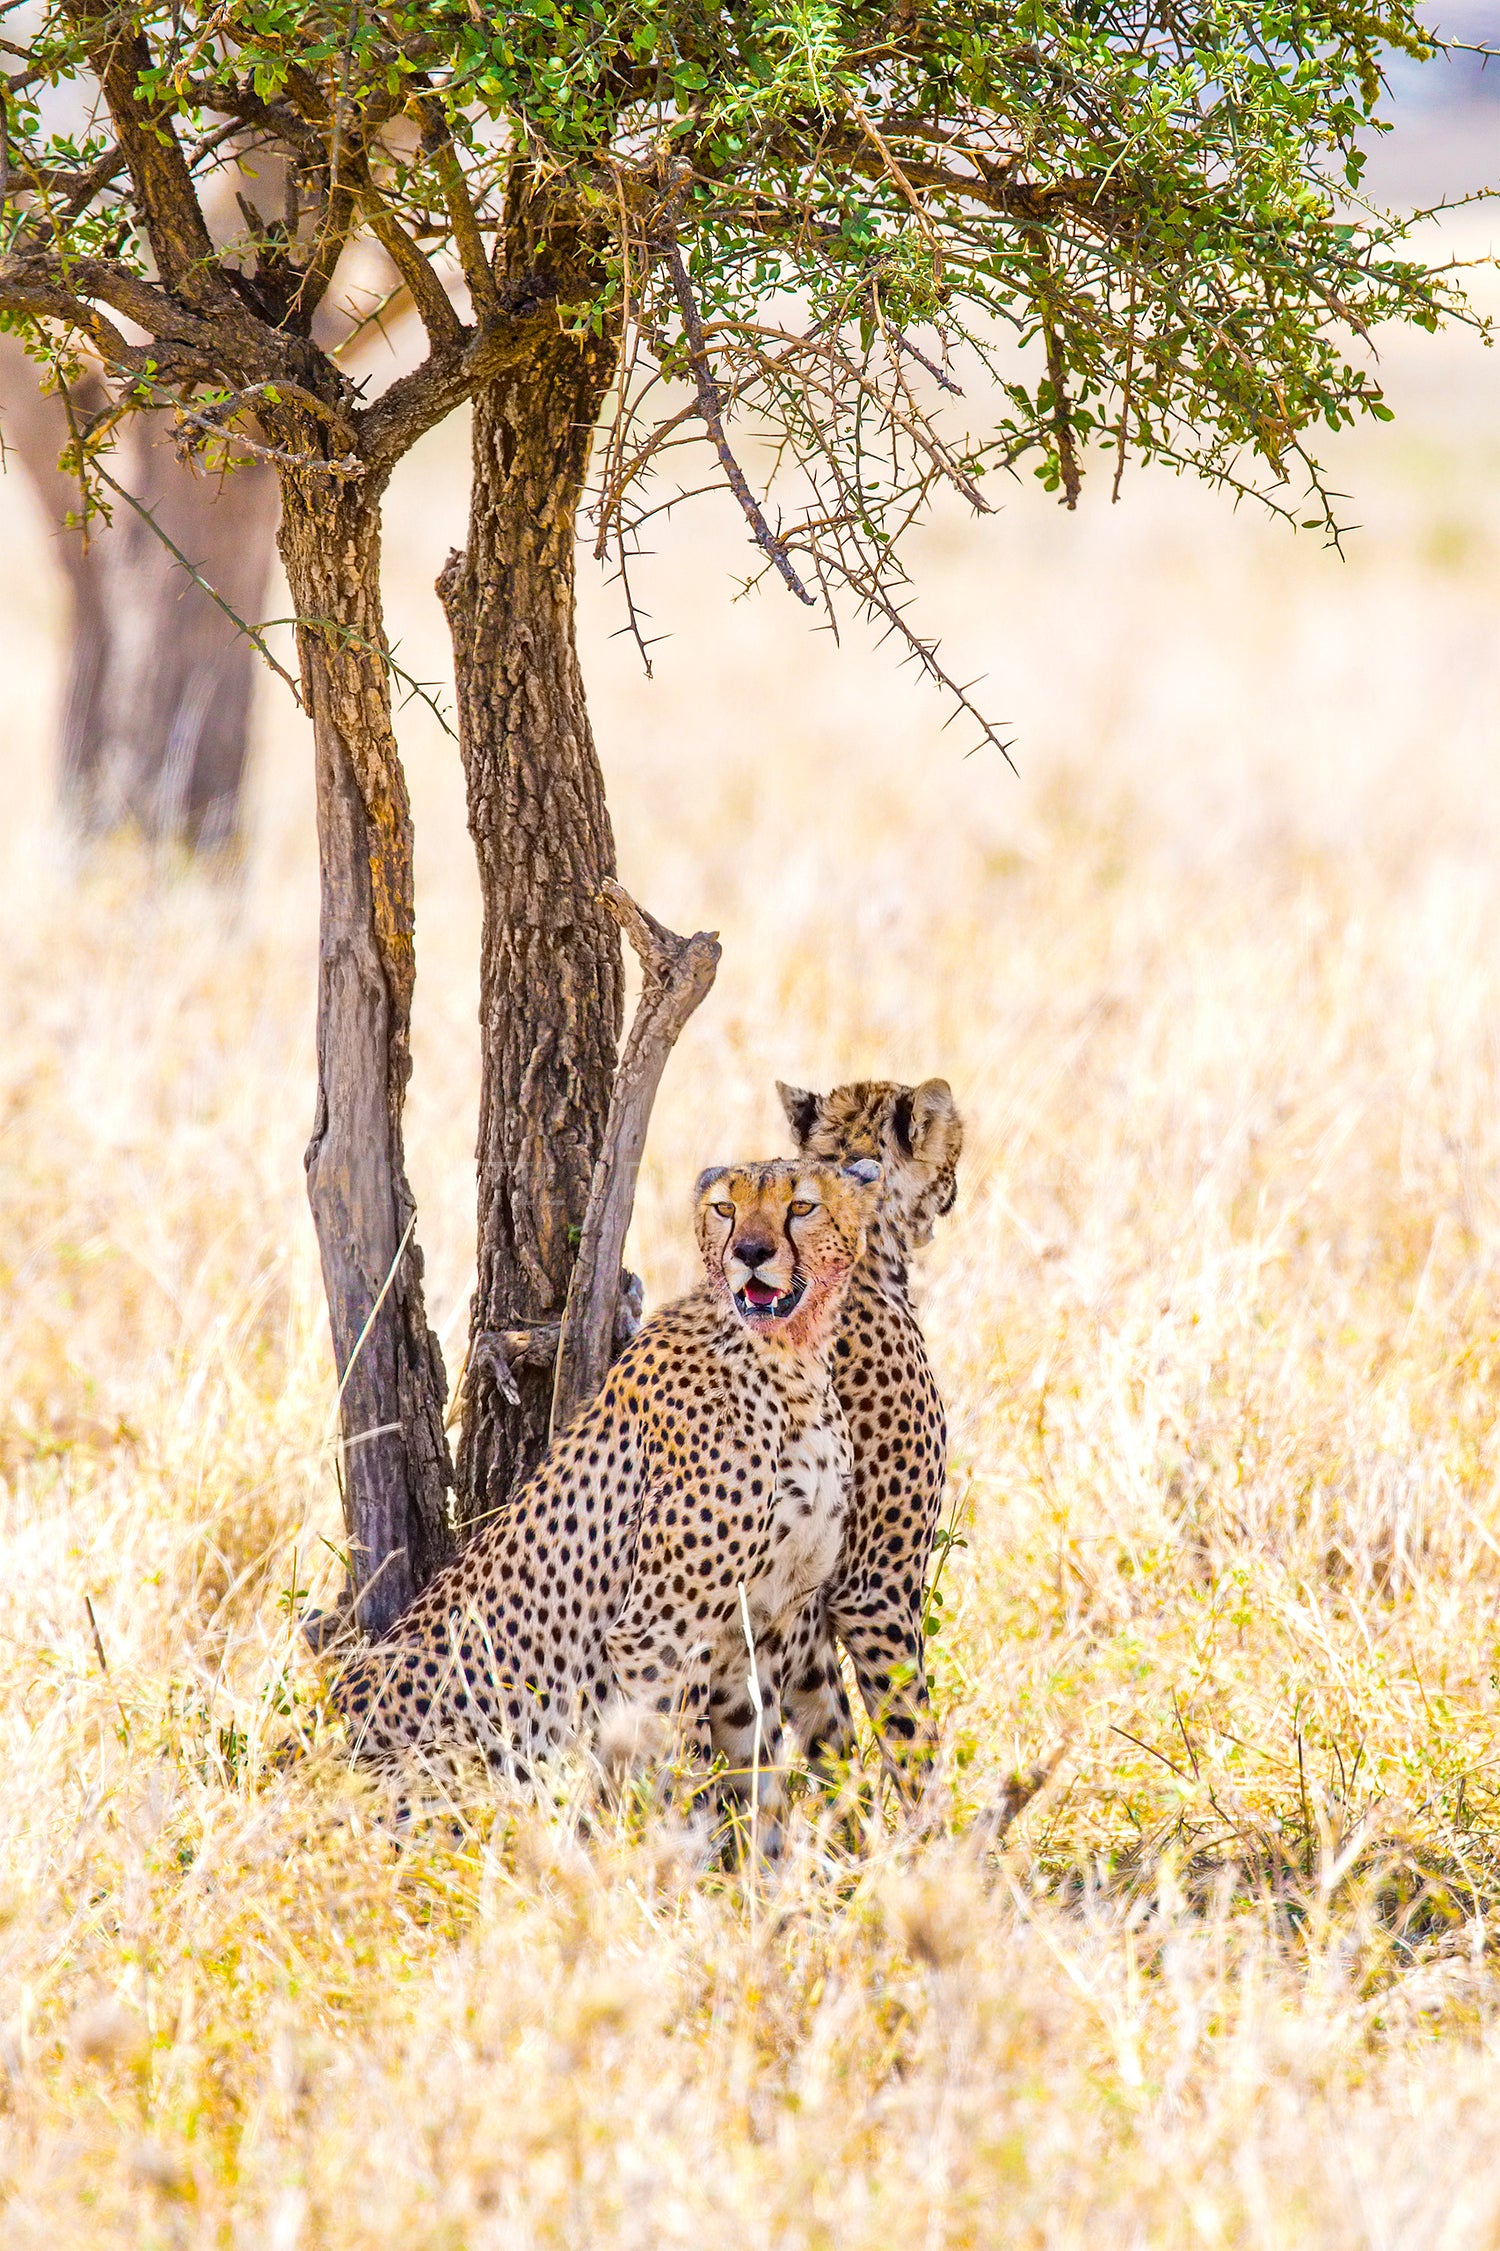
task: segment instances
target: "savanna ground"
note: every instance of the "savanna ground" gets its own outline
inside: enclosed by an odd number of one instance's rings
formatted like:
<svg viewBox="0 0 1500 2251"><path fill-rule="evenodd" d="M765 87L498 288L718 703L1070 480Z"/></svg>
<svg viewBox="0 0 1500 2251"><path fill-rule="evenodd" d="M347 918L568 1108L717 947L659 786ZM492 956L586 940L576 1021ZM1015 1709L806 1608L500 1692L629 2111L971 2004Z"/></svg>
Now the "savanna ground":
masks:
<svg viewBox="0 0 1500 2251"><path fill-rule="evenodd" d="M707 1871L669 1822L599 1816L565 1774L547 1808L491 1806L397 1844L376 1798L325 1753L280 1772L264 1756L316 1697L295 1614L337 1577L332 1375L299 1157L310 1119L315 867L303 723L268 683L251 850L236 882L149 864L126 848L71 862L47 826L57 596L18 480L0 483L0 649L6 678L0 1376L0 2221L7 2245L485 2246L1442 2245L1500 2244L1500 1266L1500 441L1494 360L1453 336L1387 352L1397 425L1333 449L1357 522L1347 561L1165 478L1094 484L1077 519L1023 489L989 525L944 520L922 546L923 610L1013 729L1019 780L859 637L837 652L774 594L730 606L737 527L685 517L645 581L666 641L647 684L586 568L586 657L628 885L677 928L720 927L724 968L668 1069L632 1239L654 1303L689 1279L688 1187L701 1164L783 1146L772 1078L947 1074L970 1122L960 1204L925 1262L925 1321L951 1409L955 1524L933 1661L945 1741L940 1835L877 1828L851 1857L802 1813L775 1873ZM417 705L404 716L419 834L419 1024L409 1134L435 1318L459 1358L471 1256L476 907L455 750ZM406 469L393 497L387 578L404 663L433 678L445 662L431 579L462 524L463 436L451 430ZM987 1863L961 1841L1009 1772L1068 1739L1059 1773Z"/></svg>

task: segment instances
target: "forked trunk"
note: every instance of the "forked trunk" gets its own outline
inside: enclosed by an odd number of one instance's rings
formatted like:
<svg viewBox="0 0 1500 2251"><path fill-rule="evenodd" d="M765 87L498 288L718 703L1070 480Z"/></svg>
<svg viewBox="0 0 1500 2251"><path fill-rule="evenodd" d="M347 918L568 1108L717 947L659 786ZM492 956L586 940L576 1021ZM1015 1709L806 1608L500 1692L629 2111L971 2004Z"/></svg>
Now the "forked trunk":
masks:
<svg viewBox="0 0 1500 2251"><path fill-rule="evenodd" d="M318 1090L315 1124L306 1162L341 1388L345 1509L357 1621L370 1633L383 1631L452 1550L444 1492L452 1479L443 1427L445 1383L438 1344L426 1325L414 1202L403 1165L402 1110L410 1068L410 1016L414 974L411 818L392 725L379 590L379 493L368 485L290 471L284 474L280 543L296 614L303 690L314 728L321 897L317 1032Z"/></svg>
<svg viewBox="0 0 1500 2251"><path fill-rule="evenodd" d="M460 740L483 899L480 1011L484 1060L478 1140L477 1278L458 1482L460 1531L499 1510L546 1446L552 1383L550 1367L516 1365L517 1405L506 1398L484 1341L493 1334L561 1318L609 1103L624 996L619 930L598 894L616 866L612 831L573 637L575 525L593 429L614 365L611 342L544 331L526 360L481 391L474 402L473 479L467 551L452 555L439 583L454 640Z"/></svg>

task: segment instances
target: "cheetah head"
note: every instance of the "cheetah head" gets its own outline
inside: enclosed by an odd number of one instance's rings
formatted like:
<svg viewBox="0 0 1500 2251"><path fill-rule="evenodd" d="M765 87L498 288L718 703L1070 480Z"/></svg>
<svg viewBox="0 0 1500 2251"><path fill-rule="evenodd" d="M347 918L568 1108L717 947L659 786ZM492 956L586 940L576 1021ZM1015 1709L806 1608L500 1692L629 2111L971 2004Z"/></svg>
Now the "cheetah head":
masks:
<svg viewBox="0 0 1500 2251"><path fill-rule="evenodd" d="M883 1168L882 1214L896 1224L906 1249L921 1248L931 1241L935 1220L952 1209L956 1196L956 1168L963 1141L963 1126L947 1081L934 1078L914 1087L887 1082L852 1082L822 1095L776 1082L798 1148L806 1154L845 1163L872 1156Z"/></svg>
<svg viewBox="0 0 1500 2251"><path fill-rule="evenodd" d="M804 1348L820 1341L863 1249L866 1228L879 1202L880 1165L868 1156L843 1164L810 1157L713 1168L701 1175L696 1188L696 1232L710 1281L749 1333Z"/></svg>

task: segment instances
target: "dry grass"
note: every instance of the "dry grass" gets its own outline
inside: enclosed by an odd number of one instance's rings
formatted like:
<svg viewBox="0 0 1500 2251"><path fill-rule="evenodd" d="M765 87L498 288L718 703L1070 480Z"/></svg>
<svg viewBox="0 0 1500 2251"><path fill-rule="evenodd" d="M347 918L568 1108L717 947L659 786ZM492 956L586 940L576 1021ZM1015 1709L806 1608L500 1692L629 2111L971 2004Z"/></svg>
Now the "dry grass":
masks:
<svg viewBox="0 0 1500 2251"><path fill-rule="evenodd" d="M884 659L812 640L774 597L731 611L702 590L738 545L703 523L659 559L653 606L678 635L645 685L589 592L589 662L629 882L668 919L723 928L725 969L669 1072L635 1240L655 1298L686 1276L685 1185L702 1161L778 1146L771 1078L947 1071L972 1123L962 1203L930 1259L927 1318L954 1425L955 1550L936 1665L950 1803L944 1834L838 1857L802 1819L783 1869L753 1885L700 1869L669 1826L580 1824L577 1804L496 1810L397 1848L368 1796L329 1761L267 1773L259 1753L313 1681L289 1619L293 1590L324 1584L338 1515L326 1439L332 1386L298 1158L309 1112L313 866L304 739L268 692L256 847L236 887L112 856L72 868L44 830L51 599L19 493L4 487L8 948L4 993L0 1539L0 2201L6 2245L509 2246L1444 2245L1500 2244L1499 1510L1494 1412L1500 1361L1500 800L1496 800L1500 465L1480 356L1448 340L1397 359L1403 422L1343 461L1367 527L1345 566L1170 484L1069 521L1025 495L982 534L955 522L928 539L928 608L1014 721L1022 780L964 750ZM418 714L409 731L421 840L421 1025L410 1131L438 1320L460 1337L471 1226L473 901L452 750ZM442 664L430 579L461 519L459 441L449 436L396 489L391 602L414 670ZM1070 1758L988 1871L958 1841L1010 1770L1070 1730Z"/></svg>

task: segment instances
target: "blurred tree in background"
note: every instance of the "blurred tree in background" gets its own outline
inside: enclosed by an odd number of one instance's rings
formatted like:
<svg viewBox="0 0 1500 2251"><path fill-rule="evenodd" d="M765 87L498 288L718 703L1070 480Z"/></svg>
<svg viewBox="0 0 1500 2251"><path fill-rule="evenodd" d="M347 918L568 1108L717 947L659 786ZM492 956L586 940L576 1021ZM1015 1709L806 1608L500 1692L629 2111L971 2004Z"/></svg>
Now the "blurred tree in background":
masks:
<svg viewBox="0 0 1500 2251"><path fill-rule="evenodd" d="M274 548L276 485L268 464L250 461L222 479L179 462L174 446L174 417L164 409L138 412L121 434L118 474L156 523L126 507L82 530L79 483L60 466L71 440L69 415L59 390L42 391L34 367L13 342L0 349L0 431L34 488L69 595L59 733L61 796L70 823L85 837L127 825L152 841L217 853L238 843L257 652L236 623L188 575L158 534L158 526L239 616L258 617L263 611ZM105 387L91 368L69 389L74 421L86 422L105 407Z"/></svg>
<svg viewBox="0 0 1500 2251"><path fill-rule="evenodd" d="M992 0L959 6L754 0L733 7L536 1L492 13L475 0L332 6L289 0L130 6L60 0L11 14L0 165L5 230L0 313L60 382L93 372L108 395L70 445L68 471L107 506L113 433L130 412L167 405L211 462L249 456L275 465L304 699L314 730L323 875L318 1109L308 1171L341 1376L349 1518L361 1620L378 1627L531 1462L546 1433L547 1371L518 1370L519 1404L473 1353L455 1502L443 1431L444 1374L426 1323L401 1136L413 967L411 840L379 601L380 494L397 459L454 406L475 401L469 539L440 582L454 637L460 734L485 903L476 1341L560 1313L609 1095L622 1002L618 932L598 900L614 848L572 640L578 515L620 575L626 618L648 648L629 570L652 518L703 488L726 491L745 518L750 564L830 623L847 607L876 621L991 740L992 728L907 613L902 536L941 487L986 511L997 480L1027 465L1072 508L1094 466L1117 493L1131 461L1166 461L1336 537L1315 434L1385 408L1361 347L1384 321L1433 325L1460 306L1449 277L1402 249L1403 226L1360 207L1361 135L1379 115L1384 58L1432 51L1408 0ZM374 238L426 340L423 360L371 398L312 330L352 244ZM274 201L246 196L231 232L205 214L229 149L278 184Z"/></svg>

